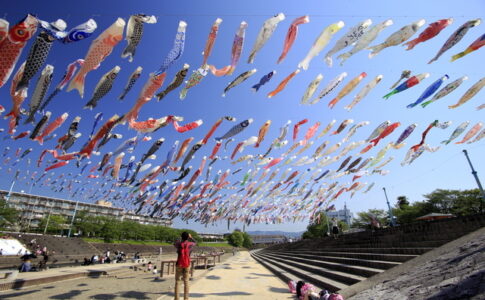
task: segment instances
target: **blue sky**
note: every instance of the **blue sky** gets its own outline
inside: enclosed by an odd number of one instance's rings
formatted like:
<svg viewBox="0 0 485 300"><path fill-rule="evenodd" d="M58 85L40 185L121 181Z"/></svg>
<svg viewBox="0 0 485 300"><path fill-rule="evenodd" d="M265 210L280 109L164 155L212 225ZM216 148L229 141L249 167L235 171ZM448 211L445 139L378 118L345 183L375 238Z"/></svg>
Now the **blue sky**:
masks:
<svg viewBox="0 0 485 300"><path fill-rule="evenodd" d="M405 127L415 122L419 125L402 149L388 151L396 159L384 168L392 171L386 176L374 175L361 180L368 183L375 182L375 187L367 194L358 193L351 199L347 192L335 202L338 209L345 203L353 212L386 207L382 187L386 187L391 203L400 195L407 195L412 202L422 200L422 195L438 188L463 189L475 188L476 184L461 150L467 149L480 177L485 175L484 140L470 145L447 145L435 153L425 153L410 166L401 167L400 163L410 145L417 144L420 140L422 131L435 119L454 122L447 130L432 129L426 141L432 146L437 146L463 121L470 120L472 125L483 120L483 111L474 109L484 102L484 90L463 106L453 110L448 109L448 105L454 104L469 87L484 76L482 68L484 55L483 48L452 63L448 58L464 49L483 33L483 24L470 30L460 43L447 52L434 64L427 64L453 31L467 21L485 16L485 5L484 1L467 1L465 7L454 1L408 1L397 4L393 1L298 1L185 1L180 3L171 1L101 1L95 5L85 2L49 1L48 5L38 1L24 1L21 5L8 2L2 6L3 17L13 24L29 12L48 22L62 17L70 28L93 17L99 25L93 36L87 40L65 45L58 43L54 45L47 62L55 67L52 89L59 81L68 63L84 57L91 41L119 17L127 20L131 14L142 13L158 16L158 24L147 24L133 63L119 57L127 42L121 42L99 68L88 74L84 100L75 92L62 92L49 107L54 117L69 111L69 119L57 132L58 136L64 133L73 117L81 115L80 131L83 135L72 149L77 151L86 140L97 112L103 112L106 120L115 113L121 114L130 108L149 73L158 69L172 45L179 20L188 22L184 55L167 71L166 86L185 62L191 65L190 73L201 64L204 45L212 23L218 16L223 19L209 63L219 67L229 64L233 37L241 21L248 23L242 56L234 74L228 77L207 76L201 84L189 90L187 98L182 102L177 98L180 88L170 94L161 102L152 101L144 106L140 114L140 120L168 115L181 115L188 121L203 119L204 123L200 128L181 134L168 127L156 132L152 141L164 136L166 141L157 154L159 158L151 164L160 163L175 140L182 141L191 136L198 142L217 119L225 115L235 116L239 121L250 118L255 120L222 155L230 155L236 143L257 134L260 126L267 120L272 120L272 125L260 150L248 147L244 154L255 154L264 152L287 120L292 120L292 125L305 118L310 121L300 129L300 137L318 120L325 126L333 119L337 120L336 126L345 119L352 118L356 123L368 120L371 124L358 130L352 141L364 140L376 126L385 120L400 121L402 126L367 154L374 155L389 141L395 140ZM455 21L436 37L407 52L400 46L388 48L372 59L367 58L369 51L363 50L349 59L342 67L336 63L330 69L323 61L324 55L348 29L364 19L371 18L374 25L391 18L395 23L383 31L371 45L379 43L401 27L422 18L427 22L413 39L433 21L453 17ZM319 91L333 78L344 71L349 74L344 84L362 72L367 72L368 76L352 93L340 101L334 109L328 109L327 104L343 85L315 106L301 106L299 102L308 84L319 73L325 75ZM266 96L282 79L295 70L323 28L342 19L346 25L311 63L309 70L300 72L281 93L269 100ZM416 100L425 88L444 74L451 76L445 84L465 75L470 78L453 93L424 109L417 107L407 110L406 105ZM272 37L257 55L254 64L246 64L247 58L263 21L282 11L287 18L279 24ZM111 91L92 112L83 109L100 77L117 64L122 69ZM385 100L381 98L406 68L414 74L428 72L432 75L418 86ZM296 42L282 63L276 64L289 25L294 18L309 14L311 23L301 25ZM362 86L379 74L385 75L382 82L358 105L350 112L343 109ZM298 223L250 225L249 230L274 230L301 231L309 224L307 220ZM9 141L2 138L0 147L36 149L28 156L35 161L43 148L29 140ZM141 78L122 103L117 100L129 76L138 65L144 68ZM224 87L239 74L256 67L258 72L247 81L231 90L225 98L220 97ZM176 219L174 227L186 226L202 232L224 232L227 228L226 222L205 228L195 223L186 224ZM276 70L278 74L256 94L249 88L271 70ZM8 110L11 106L8 82L0 91L1 104ZM197 167L203 155L210 155L214 142L210 141L190 164ZM65 198L69 194L55 193L49 188L33 188L32 193ZM328 138L331 146L344 136L340 135L319 139L304 155L311 155L316 146ZM118 126L114 132L124 134L122 141L137 134L123 126ZM143 142L132 155L138 158L149 148L152 142ZM214 171L239 168L224 161L214 164ZM0 188L8 190L14 171L1 178ZM22 170L43 172L24 161L15 166ZM214 136L223 135L233 124L224 121ZM103 148L103 153L116 149L121 141L112 141ZM74 166L56 169L56 174L78 171ZM25 60L33 38L23 51L19 62ZM14 189L28 191L29 187L20 181ZM340 183L351 182L351 175L339 178ZM244 175L243 171L229 179L234 182ZM22 125L17 131L31 130L30 126ZM44 146L52 149L56 145L52 140ZM272 152L274 158L287 149ZM7 128L7 122L1 119L0 127ZM37 77L31 81L31 95ZM92 157L93 165L102 157ZM328 167L335 170L340 162ZM175 173L167 178L176 178ZM28 98L23 107L27 108Z"/></svg>

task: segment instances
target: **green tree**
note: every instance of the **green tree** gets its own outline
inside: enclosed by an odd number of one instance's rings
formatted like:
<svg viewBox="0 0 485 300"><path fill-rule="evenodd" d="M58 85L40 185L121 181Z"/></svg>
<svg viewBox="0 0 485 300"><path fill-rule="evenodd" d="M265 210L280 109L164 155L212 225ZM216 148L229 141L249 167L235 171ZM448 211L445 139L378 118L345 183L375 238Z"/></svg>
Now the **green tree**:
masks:
<svg viewBox="0 0 485 300"><path fill-rule="evenodd" d="M372 228L371 221L372 223L372 216L376 216L375 217L379 222L381 226L387 226L389 223L389 217L387 211L380 209L370 209L366 212L358 212L357 215L352 224L352 227L357 228L361 228L368 229Z"/></svg>
<svg viewBox="0 0 485 300"><path fill-rule="evenodd" d="M52 215L45 217L40 221L39 226L39 230L45 231L44 230L47 223L47 233L55 234L59 234L61 230L65 229L67 225L67 220L65 217L57 215Z"/></svg>
<svg viewBox="0 0 485 300"><path fill-rule="evenodd" d="M250 248L251 248L253 244L252 239L250 235L248 233L244 232L243 235L243 244L242 246L249 249Z"/></svg>
<svg viewBox="0 0 485 300"><path fill-rule="evenodd" d="M121 233L121 222L115 219L107 218L106 219L106 220L102 227L100 232L100 236L103 237L104 241L108 243L110 243L114 241L115 240L120 239Z"/></svg>
<svg viewBox="0 0 485 300"><path fill-rule="evenodd" d="M18 220L19 212L15 209L11 207L8 206L5 200L1 199L0 200L0 229L5 229L15 224Z"/></svg>
<svg viewBox="0 0 485 300"><path fill-rule="evenodd" d="M480 203L481 199L479 189L465 190L451 190L437 189L431 193L424 195L425 201L429 203L432 206L433 212L445 213L449 213L457 215L462 215L475 214L480 212Z"/></svg>
<svg viewBox="0 0 485 300"><path fill-rule="evenodd" d="M405 196L398 196L397 199L397 207L401 209L404 209L410 205L410 202L409 202L407 197Z"/></svg>
<svg viewBox="0 0 485 300"><path fill-rule="evenodd" d="M418 201L408 205L400 205L399 198L398 201L397 206L393 211L393 213L396 217L399 224L403 224L415 222L417 218L430 213L442 213L453 214L457 216L461 216L480 213L481 196L478 189L466 190L450 190L438 189L430 193L424 195L424 201Z"/></svg>
<svg viewBox="0 0 485 300"><path fill-rule="evenodd" d="M305 239L311 239L320 238L326 235L329 231L326 213L320 212L315 215L316 216L311 223L307 226L307 230L303 233L302 238Z"/></svg>
<svg viewBox="0 0 485 300"><path fill-rule="evenodd" d="M76 214L74 225L75 231L80 232L82 236L89 237L93 237L97 236L100 232L105 222L105 218L101 217L97 217L89 214L88 211L81 211Z"/></svg>
<svg viewBox="0 0 485 300"><path fill-rule="evenodd" d="M244 237L242 232L238 231L234 231L228 236L228 240L229 244L235 247L242 247L244 242Z"/></svg>
<svg viewBox="0 0 485 300"><path fill-rule="evenodd" d="M346 222L339 220L338 222L338 226L340 230L340 232L344 232L348 230L350 227Z"/></svg>

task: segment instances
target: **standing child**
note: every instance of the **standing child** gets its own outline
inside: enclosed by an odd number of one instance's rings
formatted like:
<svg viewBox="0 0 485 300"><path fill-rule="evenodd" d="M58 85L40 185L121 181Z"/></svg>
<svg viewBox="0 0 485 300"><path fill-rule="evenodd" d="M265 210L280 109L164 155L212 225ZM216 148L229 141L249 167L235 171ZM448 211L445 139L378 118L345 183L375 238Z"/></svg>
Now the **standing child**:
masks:
<svg viewBox="0 0 485 300"><path fill-rule="evenodd" d="M334 216L332 219L332 232L335 239L337 239L339 232L338 221Z"/></svg>
<svg viewBox="0 0 485 300"><path fill-rule="evenodd" d="M184 300L189 299L189 282L190 262L191 264L190 255L193 247L195 243L191 235L184 231L181 235L181 241L177 241L174 245L177 249L177 260L176 264L175 285L175 300L179 300L179 286L181 281L184 280Z"/></svg>

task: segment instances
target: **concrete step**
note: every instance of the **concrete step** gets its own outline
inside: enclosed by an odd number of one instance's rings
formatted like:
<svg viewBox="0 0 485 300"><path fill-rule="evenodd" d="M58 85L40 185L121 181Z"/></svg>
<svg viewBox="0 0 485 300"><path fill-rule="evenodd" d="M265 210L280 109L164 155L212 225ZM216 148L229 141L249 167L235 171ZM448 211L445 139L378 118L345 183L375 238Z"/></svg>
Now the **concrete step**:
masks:
<svg viewBox="0 0 485 300"><path fill-rule="evenodd" d="M329 251L319 252L307 251L301 252L291 252L296 255L298 254L302 254L320 256L331 256L336 257L356 259L371 260L385 261L396 262L405 262L419 255L392 254L369 253L359 252L335 252Z"/></svg>
<svg viewBox="0 0 485 300"><path fill-rule="evenodd" d="M318 274L315 274L306 270L300 268L285 264L280 262L263 256L259 254L253 255L253 256L257 261L266 265L267 266L269 265L275 269L279 268L292 275L295 279L291 279L296 281L301 280L311 283L320 289L326 289L333 292L343 289L349 286L349 285L331 279Z"/></svg>
<svg viewBox="0 0 485 300"><path fill-rule="evenodd" d="M345 264L326 261L317 257L309 258L303 258L284 254L277 252L269 254L276 257L297 262L316 267L320 267L326 269L352 274L364 277L370 277L377 274L381 273L385 270L380 269L358 266L354 266Z"/></svg>
<svg viewBox="0 0 485 300"><path fill-rule="evenodd" d="M361 266L385 270L389 269L402 263L398 262L388 261L382 260L378 260L362 259L341 257L325 255L318 255L306 253L299 253L287 252L281 251L280 253L289 255L293 257L299 257L303 258L314 259L338 263L349 265Z"/></svg>
<svg viewBox="0 0 485 300"><path fill-rule="evenodd" d="M253 252L251 252L251 256L257 261L268 269L282 280L287 283L287 282L292 281L298 282L300 279L291 273L288 272L280 268L275 265L271 264L257 256L257 253Z"/></svg>
<svg viewBox="0 0 485 300"><path fill-rule="evenodd" d="M384 240L362 241L353 241L351 242L337 239L336 241L322 241L318 244L313 244L303 245L299 248L311 249L315 249L342 248L418 248L429 247L434 248L442 245L450 241L449 239L432 240L420 241L415 241L411 239L407 241L388 241ZM292 249L298 249L297 247Z"/></svg>
<svg viewBox="0 0 485 300"><path fill-rule="evenodd" d="M316 267L284 258L273 256L266 254L261 253L262 254L257 254L264 258L271 259L278 262L304 270L310 273L331 279L335 281L341 282L348 285L354 284L366 279L366 277L329 269L328 268Z"/></svg>
<svg viewBox="0 0 485 300"><path fill-rule="evenodd" d="M403 248L376 248L372 247L362 248L351 248L342 247L338 248L328 248L312 249L308 249L302 248L304 249L286 250L289 251L301 253L314 253L337 252L342 252L363 253L391 254L410 255L419 255L429 251L433 249L432 247L425 247Z"/></svg>

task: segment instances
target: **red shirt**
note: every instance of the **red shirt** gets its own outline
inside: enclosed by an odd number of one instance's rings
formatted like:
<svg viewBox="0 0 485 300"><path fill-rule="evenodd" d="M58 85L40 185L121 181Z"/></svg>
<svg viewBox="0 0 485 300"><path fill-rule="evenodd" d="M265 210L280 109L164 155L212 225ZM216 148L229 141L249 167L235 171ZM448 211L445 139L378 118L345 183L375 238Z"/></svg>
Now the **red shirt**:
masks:
<svg viewBox="0 0 485 300"><path fill-rule="evenodd" d="M181 248L180 244L181 246L182 241L176 241L174 244L174 245L177 249L177 253L179 253L181 249ZM186 242L188 243L189 251L191 253L193 246L197 245L195 244L197 243L193 242L187 240Z"/></svg>

